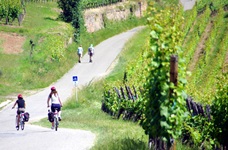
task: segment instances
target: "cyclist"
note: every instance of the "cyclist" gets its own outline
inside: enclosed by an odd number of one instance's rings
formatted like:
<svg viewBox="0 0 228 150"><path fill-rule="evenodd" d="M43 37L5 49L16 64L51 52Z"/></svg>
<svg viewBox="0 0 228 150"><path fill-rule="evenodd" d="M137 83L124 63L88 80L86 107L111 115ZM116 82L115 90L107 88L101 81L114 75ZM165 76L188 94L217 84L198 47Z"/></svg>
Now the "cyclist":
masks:
<svg viewBox="0 0 228 150"><path fill-rule="evenodd" d="M81 44L78 48L77 52L79 59L79 63L81 63L82 53L83 55L83 49Z"/></svg>
<svg viewBox="0 0 228 150"><path fill-rule="evenodd" d="M18 101L17 99L12 108L13 110L17 104L18 105L17 114L17 125L16 127L18 130L19 126L20 114L25 112L25 110L26 104L24 99L23 98L22 94L19 94L18 97Z"/></svg>
<svg viewBox="0 0 228 150"><path fill-rule="evenodd" d="M88 54L90 58L89 62L92 62L92 57L94 54L94 48L92 43L88 49Z"/></svg>
<svg viewBox="0 0 228 150"><path fill-rule="evenodd" d="M50 106L49 104L51 99L51 111L54 112L55 112L55 109L57 109L58 113L58 118L60 122L61 120L61 110L62 104L59 96L57 91L55 87L51 87L51 91L48 97L47 101L47 105L48 109ZM50 128L54 129L54 122L52 122L52 127Z"/></svg>

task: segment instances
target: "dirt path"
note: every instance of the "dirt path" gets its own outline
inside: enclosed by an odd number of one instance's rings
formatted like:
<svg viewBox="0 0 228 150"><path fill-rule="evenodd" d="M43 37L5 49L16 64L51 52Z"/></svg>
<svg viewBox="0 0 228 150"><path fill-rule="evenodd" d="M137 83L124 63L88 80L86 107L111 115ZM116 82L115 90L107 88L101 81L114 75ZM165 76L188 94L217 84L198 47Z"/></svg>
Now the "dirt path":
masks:
<svg viewBox="0 0 228 150"><path fill-rule="evenodd" d="M211 21L207 26L204 32L201 37L200 42L199 40L199 44L198 44L193 57L188 68L189 68L189 71L194 71L192 70L196 67L195 66L197 63L200 57L200 56L205 54L205 49L204 51L205 45L205 43L208 38L209 35L212 27L213 27L213 23Z"/></svg>
<svg viewBox="0 0 228 150"><path fill-rule="evenodd" d="M0 32L0 41L3 41L1 42L0 43L2 43L3 53L10 54L17 54L22 52L23 51L22 47L24 42L26 38L22 36L20 36L16 34L11 34Z"/></svg>

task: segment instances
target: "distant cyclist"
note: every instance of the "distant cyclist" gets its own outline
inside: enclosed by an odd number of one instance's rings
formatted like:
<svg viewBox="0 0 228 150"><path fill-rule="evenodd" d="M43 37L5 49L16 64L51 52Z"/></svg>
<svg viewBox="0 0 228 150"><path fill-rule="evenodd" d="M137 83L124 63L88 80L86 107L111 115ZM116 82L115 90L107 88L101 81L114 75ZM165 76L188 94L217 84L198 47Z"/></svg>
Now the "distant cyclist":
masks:
<svg viewBox="0 0 228 150"><path fill-rule="evenodd" d="M94 54L94 48L92 43L88 49L88 54L90 58L88 59L90 59L89 62L92 62L92 57Z"/></svg>
<svg viewBox="0 0 228 150"><path fill-rule="evenodd" d="M81 59L83 54L83 49L81 44L78 48L77 52L79 60L78 59L79 63L81 63Z"/></svg>
<svg viewBox="0 0 228 150"><path fill-rule="evenodd" d="M14 104L12 108L13 110L17 104L18 107L17 112L17 123L16 127L18 130L19 127L20 113L24 113L25 111L26 104L24 98L23 100L23 96L20 94L19 93L18 98Z"/></svg>
<svg viewBox="0 0 228 150"><path fill-rule="evenodd" d="M50 107L49 102L50 104L50 99L51 101L51 111L54 112L55 112L55 109L57 109L58 113L58 118L60 122L61 120L61 110L62 104L59 96L57 91L55 87L51 87L51 91L48 97L47 102L47 107ZM54 129L54 122L52 122L52 129Z"/></svg>

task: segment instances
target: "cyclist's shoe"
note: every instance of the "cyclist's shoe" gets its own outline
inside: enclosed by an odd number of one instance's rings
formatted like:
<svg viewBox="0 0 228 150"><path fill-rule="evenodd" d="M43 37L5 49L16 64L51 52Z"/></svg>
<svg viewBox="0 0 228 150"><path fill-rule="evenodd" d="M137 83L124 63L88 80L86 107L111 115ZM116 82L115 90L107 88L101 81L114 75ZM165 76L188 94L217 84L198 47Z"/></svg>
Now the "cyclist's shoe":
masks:
<svg viewBox="0 0 228 150"><path fill-rule="evenodd" d="M61 121L61 117L58 117L58 120Z"/></svg>
<svg viewBox="0 0 228 150"><path fill-rule="evenodd" d="M54 129L54 126L52 126L51 129Z"/></svg>
<svg viewBox="0 0 228 150"><path fill-rule="evenodd" d="M19 126L16 126L16 129L19 130Z"/></svg>

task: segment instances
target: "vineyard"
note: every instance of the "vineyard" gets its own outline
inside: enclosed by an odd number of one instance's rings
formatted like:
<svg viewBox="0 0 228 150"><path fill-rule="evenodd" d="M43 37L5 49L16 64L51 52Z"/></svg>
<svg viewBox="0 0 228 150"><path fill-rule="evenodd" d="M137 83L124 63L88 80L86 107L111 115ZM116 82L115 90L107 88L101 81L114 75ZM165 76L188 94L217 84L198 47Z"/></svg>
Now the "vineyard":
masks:
<svg viewBox="0 0 228 150"><path fill-rule="evenodd" d="M156 4L151 4L148 10L148 25L152 31L149 33L150 39L148 48L144 48L138 59L132 62L126 69L123 79L112 83L107 83L104 87L104 97L101 108L105 112L118 119L130 120L134 122L138 122L149 136L148 143L156 149L164 149L175 146L175 140L181 140L183 144L189 145L190 147L199 149L214 149L218 148L225 149L228 147L228 139L224 136L228 133L226 127L228 120L227 112L228 104L225 93L227 93L226 71L225 70L228 44L227 39L228 31L227 27L228 3L222 0L212 1L201 0L197 2L196 6L190 12L183 12L167 5L165 11L156 9ZM173 74L171 70L171 55L178 56L178 62L176 70L178 72L176 84L171 77ZM216 57L215 62L212 62L212 57ZM218 119L220 115L223 116L221 121ZM215 88L220 90L214 90Z"/></svg>
<svg viewBox="0 0 228 150"><path fill-rule="evenodd" d="M82 4L84 9L92 8L105 6L113 4L118 2L122 2L124 0L82 0Z"/></svg>
<svg viewBox="0 0 228 150"><path fill-rule="evenodd" d="M0 3L0 22L3 18L5 20L5 24L11 24L14 20L18 18L19 25L20 25L23 18L23 16L21 16L25 10L25 5L24 1L18 0L1 0Z"/></svg>
<svg viewBox="0 0 228 150"><path fill-rule="evenodd" d="M26 11L26 3L33 3L33 2L37 3L56 2L60 3L64 3L63 1L59 0L1 0L0 3L0 21L3 20L5 20L5 24L12 24L15 20L16 18L18 21L18 23L20 26L24 18ZM122 2L122 0L83 0L79 1L82 7L82 9L86 9L98 7L110 5L118 2Z"/></svg>

